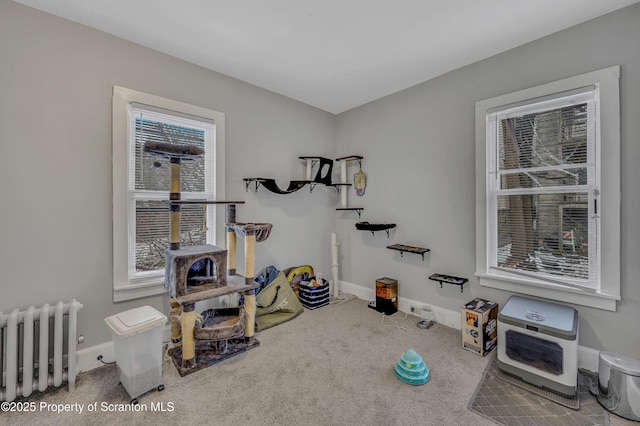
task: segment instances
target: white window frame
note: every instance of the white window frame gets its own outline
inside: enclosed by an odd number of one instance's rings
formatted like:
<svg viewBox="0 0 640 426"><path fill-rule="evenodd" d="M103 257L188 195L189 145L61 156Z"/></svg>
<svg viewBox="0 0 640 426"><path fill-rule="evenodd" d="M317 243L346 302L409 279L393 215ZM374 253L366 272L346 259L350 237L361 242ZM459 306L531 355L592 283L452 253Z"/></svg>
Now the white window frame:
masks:
<svg viewBox="0 0 640 426"><path fill-rule="evenodd" d="M476 102L476 272L480 285L493 288L575 304L616 311L616 302L620 297L620 152L619 65L608 68ZM489 267L489 198L488 193L491 140L488 136L487 114L491 111L510 105L532 103L539 99L582 88L591 85L596 86L599 97L597 104L599 121L596 125L596 179L600 184L598 207L600 218L600 245L597 250L597 257L599 276L596 289L579 288L550 281L496 271Z"/></svg>
<svg viewBox="0 0 640 426"><path fill-rule="evenodd" d="M215 124L215 162L213 174L213 191L214 199L225 199L225 117L223 113L119 86L114 86L112 101L112 127L113 211L113 301L117 302L167 293L164 287L164 275L160 270L156 273L148 273L137 276L131 273L129 251L133 247L130 243L135 237L135 231L130 225L130 214L135 214L135 192L130 189L130 173L134 170L130 167L129 126L129 110L132 103L148 106L150 110L160 110L164 112L173 112L178 116L200 117ZM213 210L214 225L210 243L220 246L225 246L224 210L220 205L212 205L207 208Z"/></svg>

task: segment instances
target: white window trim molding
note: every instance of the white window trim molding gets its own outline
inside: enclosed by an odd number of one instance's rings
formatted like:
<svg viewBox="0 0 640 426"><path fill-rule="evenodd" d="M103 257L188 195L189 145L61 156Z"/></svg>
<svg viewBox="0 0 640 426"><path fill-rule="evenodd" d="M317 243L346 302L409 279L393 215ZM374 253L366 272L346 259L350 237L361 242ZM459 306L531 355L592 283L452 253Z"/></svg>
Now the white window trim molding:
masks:
<svg viewBox="0 0 640 426"><path fill-rule="evenodd" d="M476 272L480 285L492 288L612 311L616 310L617 301L620 300L620 235L621 231L620 208L621 199L620 188L620 112L619 89L620 66L614 66L607 68L480 101L476 105ZM486 204L487 172L487 142L486 113L493 108L542 97L594 84L598 85L600 94L599 105L600 117L599 140L607 147L597 152L600 163L598 174L602 168L607 173L600 176L601 192L599 207L602 217L602 229L601 246L598 251L600 257L601 277L601 288L596 291L575 288L539 281L511 276L507 277L490 274L487 261L487 243L488 228Z"/></svg>
<svg viewBox="0 0 640 426"><path fill-rule="evenodd" d="M128 140L128 105L133 102L193 116L206 118L215 122L216 153L215 158L215 185L214 192L216 200L225 198L225 117L224 113L118 86L113 86L112 107L112 163L113 255L113 301L117 302L167 293L163 283L164 275L157 274L142 282L132 283L128 275L128 220L129 204L128 183L129 163ZM221 247L225 245L225 226L223 218L225 214L223 205L215 205L215 244Z"/></svg>

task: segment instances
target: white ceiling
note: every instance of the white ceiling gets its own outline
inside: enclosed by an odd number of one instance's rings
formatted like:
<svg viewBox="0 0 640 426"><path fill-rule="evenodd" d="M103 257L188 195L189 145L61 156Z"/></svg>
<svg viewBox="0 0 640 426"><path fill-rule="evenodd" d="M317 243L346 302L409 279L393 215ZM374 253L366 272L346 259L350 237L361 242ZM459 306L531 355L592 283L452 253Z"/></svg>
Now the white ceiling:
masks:
<svg viewBox="0 0 640 426"><path fill-rule="evenodd" d="M332 113L339 113L430 79L447 72L634 3L638 0L225 0L14 0L19 2L89 26L303 102Z"/></svg>

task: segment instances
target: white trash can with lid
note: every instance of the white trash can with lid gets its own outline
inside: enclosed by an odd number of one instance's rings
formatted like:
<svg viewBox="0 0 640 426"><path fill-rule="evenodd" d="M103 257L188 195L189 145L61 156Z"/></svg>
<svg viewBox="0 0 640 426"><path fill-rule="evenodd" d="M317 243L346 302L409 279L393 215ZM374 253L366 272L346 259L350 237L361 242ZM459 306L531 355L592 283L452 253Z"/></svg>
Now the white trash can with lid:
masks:
<svg viewBox="0 0 640 426"><path fill-rule="evenodd" d="M126 311L104 319L112 332L117 368L120 381L135 403L137 397L155 388L161 391L165 387L161 384L162 376L162 325L166 323L167 317L149 305Z"/></svg>
<svg viewBox="0 0 640 426"><path fill-rule="evenodd" d="M640 360L634 359L623 354L612 352L600 352L599 357L598 386L598 391L597 399L604 408L620 416L631 420L640 421Z"/></svg>

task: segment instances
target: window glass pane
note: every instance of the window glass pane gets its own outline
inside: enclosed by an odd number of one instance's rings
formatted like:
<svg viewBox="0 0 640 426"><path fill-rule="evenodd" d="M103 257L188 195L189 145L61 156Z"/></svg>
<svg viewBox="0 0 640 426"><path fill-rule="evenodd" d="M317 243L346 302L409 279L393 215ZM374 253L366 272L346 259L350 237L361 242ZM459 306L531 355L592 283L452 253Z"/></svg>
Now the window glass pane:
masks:
<svg viewBox="0 0 640 426"><path fill-rule="evenodd" d="M497 195L496 254L496 262L494 266L531 273L543 273L567 278L583 280L590 279L589 260L589 242L590 222L588 212L588 193L577 193L506 195Z"/></svg>
<svg viewBox="0 0 640 426"><path fill-rule="evenodd" d="M184 145L194 145L205 149L205 130L177 125L138 116L135 120L135 190L154 190L165 191L170 188L170 173L169 160L143 151L144 145L147 141L161 142ZM205 191L205 156L191 160L183 160L180 171L181 191L190 192L200 192Z"/></svg>
<svg viewBox="0 0 640 426"><path fill-rule="evenodd" d="M160 201L136 200L136 242L135 246L136 256L135 272L150 271L164 268L164 252L169 246L170 221L168 204ZM181 205L181 219L180 234L181 242L187 245L201 245L206 244L206 209L201 205L188 205Z"/></svg>
<svg viewBox="0 0 640 426"><path fill-rule="evenodd" d="M566 186L583 185L587 184L587 167L581 167L579 168L566 168L541 171L506 173L501 174L500 185L500 189L513 189L536 188L540 188L562 186Z"/></svg>
<svg viewBox="0 0 640 426"><path fill-rule="evenodd" d="M588 162L587 138L588 134L588 113L587 102L551 110L499 119L497 131L498 144L499 170L508 170L528 168L584 164Z"/></svg>

